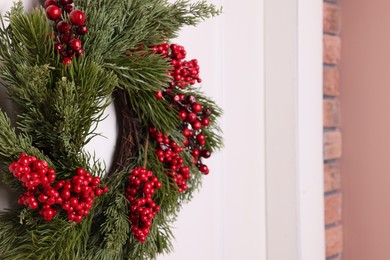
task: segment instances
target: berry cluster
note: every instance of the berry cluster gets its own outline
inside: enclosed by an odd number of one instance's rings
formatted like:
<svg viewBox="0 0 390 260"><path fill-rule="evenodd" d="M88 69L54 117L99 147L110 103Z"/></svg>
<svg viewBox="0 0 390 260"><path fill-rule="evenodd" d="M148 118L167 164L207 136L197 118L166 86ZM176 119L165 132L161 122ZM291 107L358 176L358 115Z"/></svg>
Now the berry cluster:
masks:
<svg viewBox="0 0 390 260"><path fill-rule="evenodd" d="M203 174L207 175L209 172L208 166L202 163L202 158L206 159L211 156L211 152L205 148L207 143L207 139L206 135L202 131L202 129L210 125L210 121L209 116L211 115L211 111L209 108L205 108L198 102L197 102L195 97L191 95L187 96L179 95L178 102L174 97L175 106L179 111L179 116L182 121L181 128L182 128L182 132L185 137L184 144L191 153L198 168Z"/></svg>
<svg viewBox="0 0 390 260"><path fill-rule="evenodd" d="M188 189L187 182L190 178L190 167L184 165L184 159L180 155L184 149L166 135L158 131L156 128L152 127L150 130L150 137L157 143L156 154L160 162L163 163L168 170L167 174L177 185L180 192L184 191Z"/></svg>
<svg viewBox="0 0 390 260"><path fill-rule="evenodd" d="M54 169L48 167L47 162L38 160L33 156L29 156L21 153L17 161L10 164L9 170L18 180L22 182L22 186L28 190L19 196L18 203L32 209L37 209L39 206L38 200L41 204L42 208L39 212L46 221L50 221L58 212L52 205L56 204L60 194L50 186L55 181L56 177ZM45 198L45 202L40 202L43 197Z"/></svg>
<svg viewBox="0 0 390 260"><path fill-rule="evenodd" d="M77 168L75 177L74 175L71 180L60 181L54 184L55 189L58 190L60 195L64 202L60 204L63 210L67 212L68 220L76 222L81 222L83 217L89 215L89 211L93 205L95 196L100 196L104 193L108 192L108 186L99 187L101 181L99 177L93 177L90 173L86 171L82 168Z"/></svg>
<svg viewBox="0 0 390 260"><path fill-rule="evenodd" d="M153 201L152 197L156 189L160 189L162 186L157 177L153 175L153 171L148 171L144 168L139 166L130 171L130 176L126 190L126 197L130 203L130 209L129 218L132 226L131 230L137 240L141 242L144 242L150 233L150 228L152 224L152 221L158 211L160 211L160 207Z"/></svg>
<svg viewBox="0 0 390 260"><path fill-rule="evenodd" d="M82 11L78 10L73 10L73 0L46 0L45 4L46 12L47 17L55 23L54 29L55 33L55 51L61 55L62 62L66 65L70 64L74 56L81 56L84 54L84 50L82 47L82 43L79 38L84 35L88 32L88 28L85 24L86 16ZM69 14L70 23L66 21L62 20L63 13L65 14Z"/></svg>
<svg viewBox="0 0 390 260"><path fill-rule="evenodd" d="M202 163L202 158L208 159L211 155L211 152L205 148L207 141L206 135L202 133L202 129L210 125L210 116L213 112L208 108L203 106L197 101L195 96L183 93L183 90L189 86L202 81L199 77L199 68L197 60L185 61L186 53L185 49L181 46L174 44L170 45L166 43L153 47L153 52L160 54L171 60L172 69L170 73L173 79L172 83L163 91L156 92L156 98L159 99L165 98L178 112L178 114L182 122L181 126L182 132L185 137L184 145L191 153L194 159L194 163L202 173L207 175L209 172L208 166Z"/></svg>
<svg viewBox="0 0 390 260"><path fill-rule="evenodd" d="M10 164L9 170L18 180L22 182L22 186L28 190L19 196L18 203L34 210L40 207L39 214L42 215L45 221L51 221L58 213L60 207L68 213L68 220L76 222L81 222L83 216L87 216L93 205L93 199L95 195L99 196L108 191L107 187L98 188L100 181L100 177L92 177L90 173L86 172L81 168L77 169L77 175L72 178L72 181L66 180L62 180L55 182L57 177L54 169L48 167L47 162L25 154L20 154L18 160Z"/></svg>
<svg viewBox="0 0 390 260"><path fill-rule="evenodd" d="M172 68L169 74L174 80L171 84L170 88L172 89L177 86L184 90L188 85L193 85L197 82L200 83L201 81L199 74L199 68L198 61L195 59L189 61L185 61L187 53L184 47L176 44L171 44L165 43L160 45L154 46L152 50L155 53L161 54L165 57L170 59L171 64Z"/></svg>

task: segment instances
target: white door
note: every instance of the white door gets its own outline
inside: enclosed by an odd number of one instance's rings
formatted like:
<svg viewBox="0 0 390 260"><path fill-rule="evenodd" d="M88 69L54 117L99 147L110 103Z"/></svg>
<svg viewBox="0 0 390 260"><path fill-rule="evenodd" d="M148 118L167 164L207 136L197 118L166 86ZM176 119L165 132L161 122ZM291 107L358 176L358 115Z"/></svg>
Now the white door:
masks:
<svg viewBox="0 0 390 260"><path fill-rule="evenodd" d="M211 175L204 179L204 187L193 201L184 207L176 226L175 253L158 259L171 260L316 260L324 259L322 147L322 0L243 0L239 1L211 0L215 4L224 6L224 15L208 21L197 28L185 28L179 40L187 47L190 56L199 58L204 79L203 89L223 106L225 113L222 123L225 140L225 149L214 158Z"/></svg>
<svg viewBox="0 0 390 260"><path fill-rule="evenodd" d="M264 18L263 1L243 0L239 1L223 0L213 0L208 2L223 7L223 15L208 20L196 28L185 28L177 42L186 47L189 58L198 58L201 68L201 73L203 80L202 89L216 100L224 109L224 115L221 124L224 132L225 148L211 159L211 174L204 178L204 186L191 202L183 207L174 230L176 241L174 245L175 251L170 255L158 258L164 260L266 260L265 170L264 95Z"/></svg>

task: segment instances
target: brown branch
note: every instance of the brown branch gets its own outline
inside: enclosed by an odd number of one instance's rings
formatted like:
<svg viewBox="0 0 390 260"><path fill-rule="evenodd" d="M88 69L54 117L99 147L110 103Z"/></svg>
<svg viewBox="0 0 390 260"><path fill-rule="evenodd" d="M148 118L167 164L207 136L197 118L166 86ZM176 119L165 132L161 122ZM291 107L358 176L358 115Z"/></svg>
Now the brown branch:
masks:
<svg viewBox="0 0 390 260"><path fill-rule="evenodd" d="M132 163L130 159L136 157L139 148L140 140L140 122L131 107L128 103L128 95L126 91L122 90L116 90L113 94L115 107L118 120L119 129L119 133L116 146L117 147L116 152L114 156L114 162L111 170L108 176L111 176L117 172L121 171L126 168Z"/></svg>

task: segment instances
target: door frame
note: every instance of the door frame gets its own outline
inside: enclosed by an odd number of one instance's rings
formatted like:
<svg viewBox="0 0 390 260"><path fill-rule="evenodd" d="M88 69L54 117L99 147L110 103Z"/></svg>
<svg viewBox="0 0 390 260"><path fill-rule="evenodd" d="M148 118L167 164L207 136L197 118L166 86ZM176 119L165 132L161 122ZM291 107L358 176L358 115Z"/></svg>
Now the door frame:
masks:
<svg viewBox="0 0 390 260"><path fill-rule="evenodd" d="M267 226L267 260L278 260L282 259L301 260L324 259L325 255L324 222L323 156L322 109L322 74L322 0L265 0L265 60L266 152Z"/></svg>

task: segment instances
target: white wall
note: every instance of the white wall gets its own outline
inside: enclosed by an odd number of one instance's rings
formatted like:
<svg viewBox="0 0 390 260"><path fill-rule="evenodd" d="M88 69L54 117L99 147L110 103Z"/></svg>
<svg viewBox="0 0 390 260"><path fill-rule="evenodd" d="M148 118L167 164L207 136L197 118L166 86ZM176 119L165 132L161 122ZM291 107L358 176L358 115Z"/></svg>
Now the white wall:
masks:
<svg viewBox="0 0 390 260"><path fill-rule="evenodd" d="M264 74L263 63L264 59L263 46L263 1L253 1L249 0L239 1L215 0L210 2L223 6L224 13L219 17L207 21L196 28L185 28L178 42L187 47L190 56L198 58L201 65L201 74L203 78L202 88L222 105L225 112L221 122L224 132L225 148L212 159L211 174L204 178L204 186L192 202L184 206L177 223L175 232L176 238L175 251L172 255L158 259L217 260L255 260L266 260L265 186L264 155Z"/></svg>

